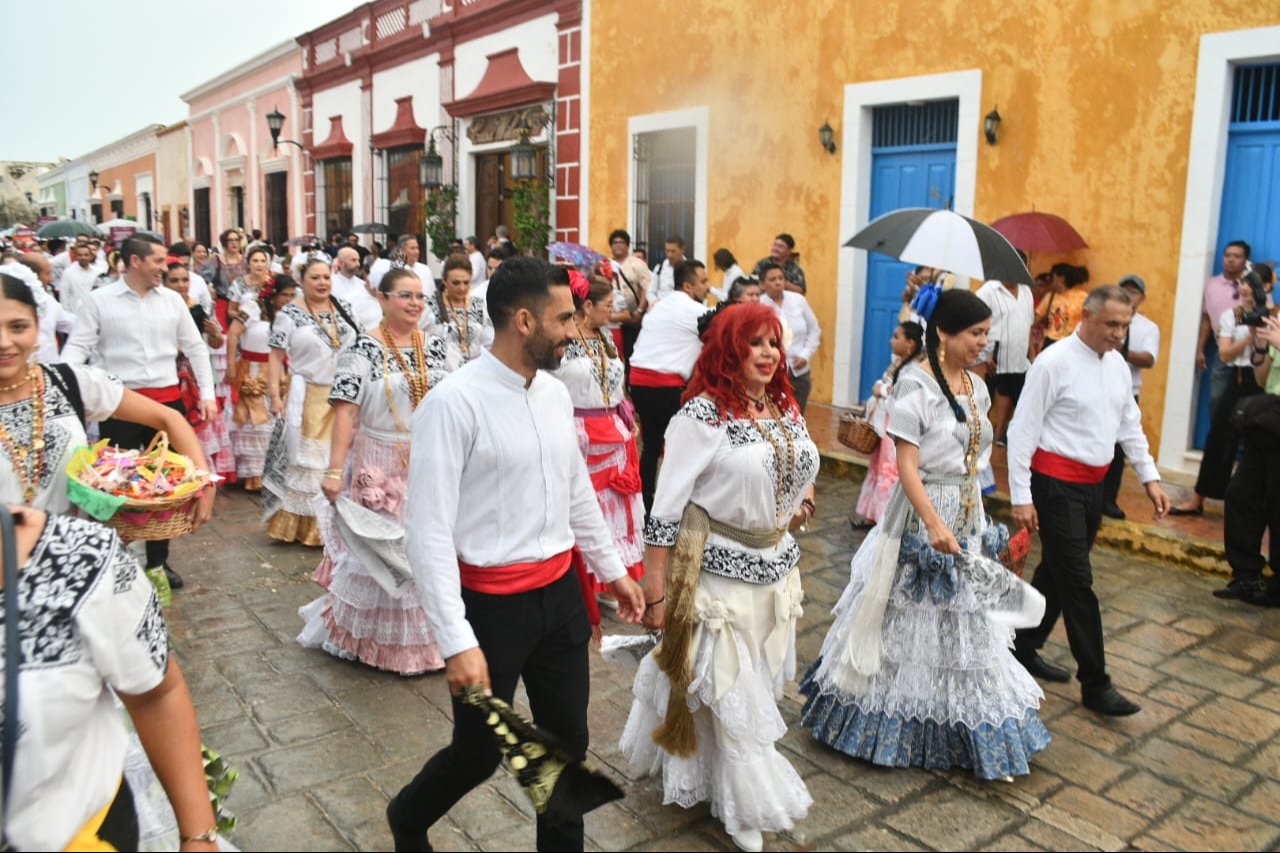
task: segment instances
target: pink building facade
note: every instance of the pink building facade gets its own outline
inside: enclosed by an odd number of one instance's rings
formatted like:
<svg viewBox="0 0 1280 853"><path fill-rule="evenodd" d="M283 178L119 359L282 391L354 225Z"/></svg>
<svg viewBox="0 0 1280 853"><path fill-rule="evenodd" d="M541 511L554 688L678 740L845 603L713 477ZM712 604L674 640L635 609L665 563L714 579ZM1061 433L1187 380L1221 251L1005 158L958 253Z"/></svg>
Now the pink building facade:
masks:
<svg viewBox="0 0 1280 853"><path fill-rule="evenodd" d="M303 176L306 215L303 231L324 236L362 223L377 222L387 225L390 233L422 233L423 190L417 169L432 137L444 161L444 182L458 187L457 235L475 235L482 241L499 225L513 225L511 153L525 127L538 151L538 174L551 185L553 239L579 241L586 219L580 203L580 173L584 163L580 132L584 120L582 0L375 0L298 38L303 69L297 85L300 105L301 140L310 155L311 167Z"/></svg>
<svg viewBox="0 0 1280 853"><path fill-rule="evenodd" d="M304 232L307 223L304 174L309 170L309 159L303 151L296 119L303 114L297 84L303 66L299 43L290 39L182 95L189 108L187 123L191 169L190 227L198 240L207 243L227 228L260 229L266 239L279 243ZM266 118L274 110L286 115L278 147L273 146Z"/></svg>

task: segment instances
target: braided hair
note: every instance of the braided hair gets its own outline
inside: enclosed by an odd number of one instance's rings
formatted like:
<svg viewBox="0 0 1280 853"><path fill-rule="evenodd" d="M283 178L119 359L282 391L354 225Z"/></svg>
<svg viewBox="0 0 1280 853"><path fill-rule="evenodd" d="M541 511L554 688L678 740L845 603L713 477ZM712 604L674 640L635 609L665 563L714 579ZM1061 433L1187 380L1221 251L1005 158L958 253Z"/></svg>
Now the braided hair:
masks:
<svg viewBox="0 0 1280 853"><path fill-rule="evenodd" d="M956 399L942 370L939 354L940 341L939 330L951 334L957 334L991 317L991 308L970 291L962 289L945 290L940 294L930 317L925 335L925 350L934 375L957 420L962 423L967 421L965 410Z"/></svg>

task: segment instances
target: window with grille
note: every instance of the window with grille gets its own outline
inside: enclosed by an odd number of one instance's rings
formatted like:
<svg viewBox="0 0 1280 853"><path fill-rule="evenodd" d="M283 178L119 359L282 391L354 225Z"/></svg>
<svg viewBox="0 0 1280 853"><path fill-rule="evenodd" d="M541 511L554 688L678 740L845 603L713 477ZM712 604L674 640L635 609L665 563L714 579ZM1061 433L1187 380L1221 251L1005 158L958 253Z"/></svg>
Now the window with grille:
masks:
<svg viewBox="0 0 1280 853"><path fill-rule="evenodd" d="M276 244L283 243L288 237L288 208L287 198L288 172L281 171L267 174L265 178L265 218L266 222L265 239Z"/></svg>
<svg viewBox="0 0 1280 853"><path fill-rule="evenodd" d="M1233 125L1253 125L1273 123L1280 125L1280 63L1236 67L1234 77L1230 120Z"/></svg>
<svg viewBox="0 0 1280 853"><path fill-rule="evenodd" d="M352 162L350 157L329 159L322 162L321 174L323 179L323 224L321 236L326 237L337 231L347 232L352 226Z"/></svg>
<svg viewBox="0 0 1280 853"><path fill-rule="evenodd" d="M388 239L393 239L402 234L422 235L423 231L422 213L423 199L419 170L419 162L424 153L423 145L416 145L386 149L384 158L385 170L385 223L389 228Z"/></svg>
<svg viewBox="0 0 1280 853"><path fill-rule="evenodd" d="M194 192L195 227L195 234L196 240L208 247L211 241L211 221L210 188L197 188Z"/></svg>
<svg viewBox="0 0 1280 853"><path fill-rule="evenodd" d="M958 98L917 104L892 104L873 108L872 143L873 150L894 149L930 145L953 144L957 141L958 127Z"/></svg>
<svg viewBox="0 0 1280 853"><path fill-rule="evenodd" d="M697 130L693 126L634 135L633 144L635 171L633 248L645 251L650 267L661 261L665 240L680 236L685 242L687 255L691 256L698 236L693 232L696 195L696 152Z"/></svg>

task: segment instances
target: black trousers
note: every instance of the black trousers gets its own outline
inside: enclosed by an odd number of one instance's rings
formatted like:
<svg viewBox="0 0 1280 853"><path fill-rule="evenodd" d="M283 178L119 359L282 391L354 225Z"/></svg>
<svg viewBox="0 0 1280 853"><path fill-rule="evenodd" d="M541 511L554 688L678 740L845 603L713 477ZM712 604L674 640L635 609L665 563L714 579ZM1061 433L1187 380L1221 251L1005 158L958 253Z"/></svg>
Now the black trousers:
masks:
<svg viewBox="0 0 1280 853"><path fill-rule="evenodd" d="M1041 649L1060 616L1065 622L1069 646L1078 666L1077 676L1086 694L1101 691L1110 684L1105 665L1102 624L1098 600L1092 588L1091 548L1101 523L1102 484L1071 483L1033 471L1031 480L1032 498L1039 519L1042 559L1036 568L1032 584L1046 599L1045 615L1039 627L1017 631L1014 652L1024 654Z"/></svg>
<svg viewBox="0 0 1280 853"><path fill-rule="evenodd" d="M101 422L99 426L100 436L111 440L113 445L128 449L145 449L158 432L149 426L113 418ZM146 541L147 568L154 568L167 564L169 553L169 540ZM180 400L162 404L185 415L186 411L184 404Z"/></svg>
<svg viewBox="0 0 1280 853"><path fill-rule="evenodd" d="M580 759L585 757L589 741L587 715L589 688L588 646L591 632L576 575L571 571L544 588L512 595L490 595L462 589L468 619L487 660L493 695L512 703L518 680L523 677L535 724L556 736L562 748ZM395 820L407 829L424 832L474 788L488 780L502 758L493 733L478 710L454 698L452 706L454 722L452 743L433 756L397 797ZM584 843L582 818L554 825L540 816L537 821L537 849L541 851L582 851Z"/></svg>
<svg viewBox="0 0 1280 853"><path fill-rule="evenodd" d="M623 347L622 355L624 360L625 372L624 381L629 385L629 378L630 362L633 351L641 330L641 325L623 324L620 325Z"/></svg>
<svg viewBox="0 0 1280 853"><path fill-rule="evenodd" d="M1115 504L1121 487L1126 457L1121 445L1117 442L1111 465L1104 480L1104 504ZM1138 401L1136 393L1133 400Z"/></svg>
<svg viewBox="0 0 1280 853"><path fill-rule="evenodd" d="M1226 490L1224 541L1226 556L1232 570L1233 579L1258 580L1266 562L1261 552L1263 534L1269 528L1271 532L1270 547L1270 563L1274 574L1271 584L1272 590L1280 590L1280 445L1261 446L1246 439L1240 463Z"/></svg>
<svg viewBox="0 0 1280 853"><path fill-rule="evenodd" d="M642 482L642 493L646 514L652 509L659 462L665 446L665 433L671 420L680 409L684 387L660 387L632 386L629 391L641 424L642 449L640 459L640 474Z"/></svg>
<svg viewBox="0 0 1280 853"><path fill-rule="evenodd" d="M1206 498L1223 499L1239 448L1239 438L1229 419L1237 401L1245 397L1261 393L1252 368L1232 367L1229 382L1212 415L1195 489L1196 494Z"/></svg>

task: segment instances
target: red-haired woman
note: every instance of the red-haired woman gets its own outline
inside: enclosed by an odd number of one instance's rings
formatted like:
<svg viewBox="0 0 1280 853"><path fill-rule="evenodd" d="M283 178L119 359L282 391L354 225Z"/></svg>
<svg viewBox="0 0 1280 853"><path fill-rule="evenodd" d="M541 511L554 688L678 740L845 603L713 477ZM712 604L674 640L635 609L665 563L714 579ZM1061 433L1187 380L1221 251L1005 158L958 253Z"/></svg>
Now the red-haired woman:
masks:
<svg viewBox="0 0 1280 853"><path fill-rule="evenodd" d="M812 800L798 774L774 746L787 730L776 704L784 682L795 673L795 626L802 595L797 567L801 550L791 535L813 515L813 485L820 459L789 386L779 318L769 305L740 304L721 311L708 330L681 408L667 430L667 451L646 530L646 627L665 630L661 646L643 660L634 685L634 701L620 748L633 764L664 775L664 801L689 806L706 799L739 848L760 851L763 831L784 831L806 815Z"/></svg>

